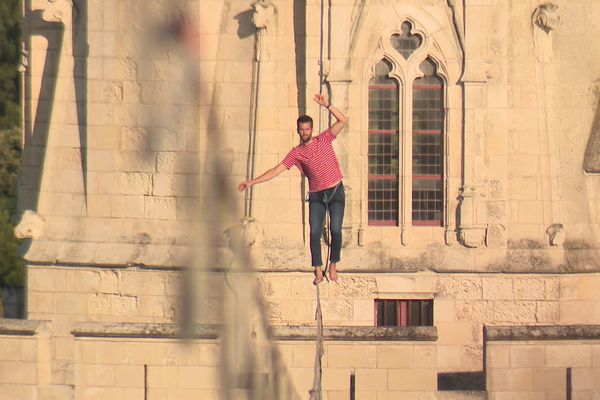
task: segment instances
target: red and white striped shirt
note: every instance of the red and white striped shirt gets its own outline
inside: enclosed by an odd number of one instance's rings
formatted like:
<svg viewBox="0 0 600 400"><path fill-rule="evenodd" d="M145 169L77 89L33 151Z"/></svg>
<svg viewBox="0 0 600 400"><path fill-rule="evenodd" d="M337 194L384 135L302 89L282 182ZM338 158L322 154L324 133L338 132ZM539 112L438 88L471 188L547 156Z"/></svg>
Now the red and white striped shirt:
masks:
<svg viewBox="0 0 600 400"><path fill-rule="evenodd" d="M326 130L312 139L308 145L301 144L293 148L287 155L282 162L288 170L295 165L299 168L302 173L309 179L309 192L317 192L332 187L343 178L338 161L332 146L332 141L337 138L330 130Z"/></svg>

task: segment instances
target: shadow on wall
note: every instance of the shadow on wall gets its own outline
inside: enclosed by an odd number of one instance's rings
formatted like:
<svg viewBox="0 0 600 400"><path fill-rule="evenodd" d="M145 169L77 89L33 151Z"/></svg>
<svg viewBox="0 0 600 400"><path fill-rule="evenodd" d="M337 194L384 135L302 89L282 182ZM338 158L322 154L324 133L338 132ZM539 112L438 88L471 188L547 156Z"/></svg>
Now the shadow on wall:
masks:
<svg viewBox="0 0 600 400"><path fill-rule="evenodd" d="M29 196L21 196L20 202L30 201L19 205L21 210L26 209L37 210L42 173L49 134L59 72L59 66L65 31L63 23L44 21L43 10L31 11L28 5L26 19L30 25L30 37L24 38L26 48L31 49L31 37L40 36L45 38L48 44L39 93L31 93L32 83L31 73L27 74L25 80L26 100L38 96L37 108L32 127L26 122L25 133L25 145L23 151L23 159L27 160L26 171L22 170L21 174L27 174L21 181L25 185L22 189L28 192ZM80 144L80 155L84 195L87 191L87 61L89 54L89 46L87 42L87 0L81 0L74 4L72 37L74 64L73 74L76 102L77 121ZM30 122L32 114L29 102L25 102L24 120Z"/></svg>
<svg viewBox="0 0 600 400"><path fill-rule="evenodd" d="M253 35L256 33L256 28L252 20L254 13L255 12L251 9L240 13L235 16L234 19L237 20L238 24L237 36L241 39L244 39Z"/></svg>
<svg viewBox="0 0 600 400"><path fill-rule="evenodd" d="M597 105L594 119L592 125L591 130L586 149L583 166L584 171L588 173L600 173L600 88L596 87L595 92L597 100ZM600 82L599 78L596 82Z"/></svg>

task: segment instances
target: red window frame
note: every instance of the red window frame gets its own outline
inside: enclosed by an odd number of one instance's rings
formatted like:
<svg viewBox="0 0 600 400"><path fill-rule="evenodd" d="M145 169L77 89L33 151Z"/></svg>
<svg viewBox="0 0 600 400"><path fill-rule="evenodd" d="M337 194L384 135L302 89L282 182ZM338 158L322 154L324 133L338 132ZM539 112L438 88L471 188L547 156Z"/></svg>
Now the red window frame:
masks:
<svg viewBox="0 0 600 400"><path fill-rule="evenodd" d="M433 299L374 299L374 326L395 326L399 327L414 326L433 326L434 319L433 306ZM385 307L395 307L395 321L386 321ZM380 316L378 310L380 304L384 308L383 316ZM416 307L418 315L413 315Z"/></svg>

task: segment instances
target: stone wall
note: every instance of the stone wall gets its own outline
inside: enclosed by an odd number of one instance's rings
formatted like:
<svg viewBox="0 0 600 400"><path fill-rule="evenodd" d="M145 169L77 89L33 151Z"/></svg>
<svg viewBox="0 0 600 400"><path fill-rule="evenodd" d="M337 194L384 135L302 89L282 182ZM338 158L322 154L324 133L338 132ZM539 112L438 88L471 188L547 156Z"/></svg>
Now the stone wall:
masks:
<svg viewBox="0 0 600 400"><path fill-rule="evenodd" d="M156 1L142 8L142 2L84 2L73 10L70 1L52 2L33 1L23 20L28 53L25 149L20 188L20 208L34 211L41 219L24 218L20 233L33 239L27 255L30 261L119 265L134 264L181 266L187 262L187 246L197 237L193 216L210 226L220 217L219 234L244 216L254 218L254 252L262 268L296 268L307 263L306 216L300 174L294 170L255 188L246 197L234 193L236 183L277 164L297 141L294 122L298 114L309 113L324 127L328 119L310 98L319 91L318 62L320 39L319 6L311 3L302 8L285 1L273 1L258 29L252 19L255 11L246 1L184 1L181 6L197 28L201 52L168 29L174 11L167 2ZM327 9L324 37L327 86L333 102L350 117L335 146L345 175L348 201L344 230L347 262L352 268L404 270L425 269L479 271L585 271L598 269L598 176L582 171L585 148L596 112L597 53L585 47L597 36L596 7L590 1L552 6L505 0L490 4L464 2L464 7L451 7L446 1L436 0L424 4L409 1L380 3L345 1ZM407 19L425 39L422 50L435 59L445 80L444 177L445 195L443 227L415 227L407 214L398 227L371 227L367 220L367 86L370 67L382 57L381 43ZM217 202L214 177L227 185L229 214L224 215L196 208L198 198L210 204ZM402 213L409 213L410 196L404 196ZM219 169L211 160L219 158Z"/></svg>
<svg viewBox="0 0 600 400"><path fill-rule="evenodd" d="M518 398L523 399L554 398L595 398L600 392L599 379L600 373L599 344L596 327L584 326L574 326L570 327L545 327L545 329L517 329L508 327L492 329L487 333L487 354L486 365L488 372L488 390L490 399Z"/></svg>
<svg viewBox="0 0 600 400"><path fill-rule="evenodd" d="M382 298L395 299L434 299L434 324L438 330L436 369L443 372L480 371L483 364L483 325L600 324L600 314L596 311L600 296L595 289L600 278L597 274L562 275L538 274L454 274L425 272L408 274L367 274L354 272L342 274L341 282L322 285L321 296L325 326L375 326L374 299ZM161 323L177 322L181 316L182 284L180 272L133 268L105 269L42 266L29 268L29 318L56 321L53 329L67 347L72 345L70 334L71 325L78 321ZM282 273L259 273L258 278L264 296L267 316L273 325L314 325L314 314L316 305L315 290L309 274L296 272ZM204 323L221 323L219 303L223 297L218 288L226 286L222 273L210 276L209 292L198 298L198 314Z"/></svg>

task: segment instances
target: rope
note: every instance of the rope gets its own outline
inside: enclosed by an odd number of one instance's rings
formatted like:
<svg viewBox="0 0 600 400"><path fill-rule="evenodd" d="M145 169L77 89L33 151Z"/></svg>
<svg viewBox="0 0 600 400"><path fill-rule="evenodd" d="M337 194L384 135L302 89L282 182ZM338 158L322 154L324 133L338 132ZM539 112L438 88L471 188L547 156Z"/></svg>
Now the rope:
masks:
<svg viewBox="0 0 600 400"><path fill-rule="evenodd" d="M317 303L315 315L317 330L313 385L312 389L309 391L310 395L310 400L322 400L322 389L321 385L322 379L322 366L323 344L322 331L323 333L323 324L319 284L316 285L316 293ZM321 0L320 41L319 72L319 79L320 83L319 94L322 94L324 82L323 71L323 59L324 37L324 0ZM331 242L328 248L328 252L325 269L323 272L325 277L327 277L326 271L327 271L329 256L329 250L331 246ZM322 130L322 111L319 107L319 129ZM329 214L328 205L326 201L326 213Z"/></svg>
<svg viewBox="0 0 600 400"><path fill-rule="evenodd" d="M323 345L322 336L323 326L322 313L320 299L320 292L319 285L316 285L317 299L317 305L315 314L315 318L317 322L316 348L314 369L313 388L309 391L310 395L310 400L321 400L322 396L321 382L322 378L322 363Z"/></svg>

